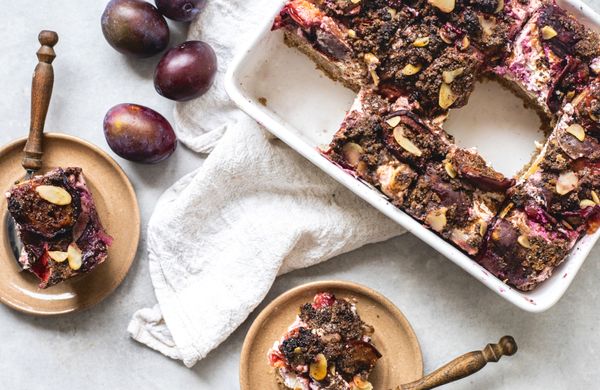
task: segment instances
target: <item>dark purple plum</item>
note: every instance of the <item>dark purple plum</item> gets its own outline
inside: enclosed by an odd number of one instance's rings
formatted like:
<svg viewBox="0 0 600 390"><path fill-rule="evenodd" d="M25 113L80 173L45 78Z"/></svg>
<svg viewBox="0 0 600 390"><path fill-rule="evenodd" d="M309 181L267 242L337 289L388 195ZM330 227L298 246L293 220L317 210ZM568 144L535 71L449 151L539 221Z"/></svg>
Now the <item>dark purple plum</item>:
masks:
<svg viewBox="0 0 600 390"><path fill-rule="evenodd" d="M106 139L111 149L118 155L128 160L143 163L157 163L169 157L176 150L177 139L172 127L164 117L152 109L139 105L126 103L117 105L110 109L105 116L103 126Z"/></svg>
<svg viewBox="0 0 600 390"><path fill-rule="evenodd" d="M217 58L214 51L210 45L201 41L189 41L167 51L158 64L154 76L154 82L155 88L159 94L169 99L179 101L186 101L203 95L213 84L217 70Z"/></svg>
<svg viewBox="0 0 600 390"><path fill-rule="evenodd" d="M121 53L141 58L152 56L161 52L167 47L170 35L168 25L163 17L153 5L142 0L110 0L101 18L101 23L103 34L110 45Z"/></svg>
<svg viewBox="0 0 600 390"><path fill-rule="evenodd" d="M206 4L206 0L155 0L156 6L161 14L170 19L181 22L190 22L199 14Z"/></svg>

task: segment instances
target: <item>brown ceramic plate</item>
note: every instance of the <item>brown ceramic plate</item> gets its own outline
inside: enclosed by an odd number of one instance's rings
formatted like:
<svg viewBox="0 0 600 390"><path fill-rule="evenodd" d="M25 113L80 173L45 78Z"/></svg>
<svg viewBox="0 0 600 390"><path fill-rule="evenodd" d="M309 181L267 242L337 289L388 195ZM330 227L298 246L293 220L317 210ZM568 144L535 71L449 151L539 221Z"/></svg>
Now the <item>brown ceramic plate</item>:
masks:
<svg viewBox="0 0 600 390"><path fill-rule="evenodd" d="M279 340L289 326L294 320L300 306L307 302L311 302L316 293L325 291L334 293L336 296L356 301L357 310L363 321L375 327L373 342L382 355L371 375L370 380L376 390L385 390L394 388L399 385L422 378L423 366L421 351L415 334L407 320L397 307L385 297L370 288L350 282L336 281L324 281L302 285L286 292L269 304L257 317L246 336L242 350L240 368L240 382L241 390L280 390L276 380L275 370L267 364L267 354L274 341Z"/></svg>
<svg viewBox="0 0 600 390"><path fill-rule="evenodd" d="M127 177L119 166L111 157L96 146L75 137L62 134L44 134L43 173L56 167L76 166L82 168L87 184L93 195L101 221L107 231L115 240L109 248L107 261L88 274L79 276L47 289L39 289L37 279L27 271L20 272L9 243L6 227L7 199L0 195L0 301L16 310L37 315L55 315L87 308L99 302L110 294L124 279L135 257L140 235L140 215L135 192ZM21 165L22 152L26 139L21 139L0 148L0 189L2 193L26 173Z"/></svg>

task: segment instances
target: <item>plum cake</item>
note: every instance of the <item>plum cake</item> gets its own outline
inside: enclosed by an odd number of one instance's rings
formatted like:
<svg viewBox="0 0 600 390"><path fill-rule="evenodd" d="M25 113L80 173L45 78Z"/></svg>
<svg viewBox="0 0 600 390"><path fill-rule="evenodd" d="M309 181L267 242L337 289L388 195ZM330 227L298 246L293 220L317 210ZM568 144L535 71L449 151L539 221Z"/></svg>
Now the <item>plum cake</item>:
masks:
<svg viewBox="0 0 600 390"><path fill-rule="evenodd" d="M103 263L107 257L107 247L112 243L112 238L106 234L98 216L92 195L87 186L81 168L72 168L57 168L44 175L35 176L29 180L23 181L12 187L6 194L9 212L14 220L23 246L19 260L22 267L35 275L40 281L39 287L44 289L77 275L91 271L99 264Z"/></svg>
<svg viewBox="0 0 600 390"><path fill-rule="evenodd" d="M299 313L282 338L274 343L267 356L269 364L276 369L279 383L283 389L306 390L345 390L354 389L373 390L368 377L381 355L370 340L374 329L361 320L354 303L327 292L320 292L314 297L313 302L307 303L300 307Z"/></svg>
<svg viewBox="0 0 600 390"><path fill-rule="evenodd" d="M359 94L323 155L351 175L380 191L390 202L456 246L504 282L523 291L531 290L551 275L554 268L563 262L579 239L600 227L600 40L597 34L551 0L289 0L276 18L273 28L283 30L285 41L308 55L327 74ZM525 99L526 103L536 109L549 128L549 136L529 165L514 177L507 177L496 171L473 149L460 148L443 128L449 110L466 105L476 82L484 77L496 79Z"/></svg>

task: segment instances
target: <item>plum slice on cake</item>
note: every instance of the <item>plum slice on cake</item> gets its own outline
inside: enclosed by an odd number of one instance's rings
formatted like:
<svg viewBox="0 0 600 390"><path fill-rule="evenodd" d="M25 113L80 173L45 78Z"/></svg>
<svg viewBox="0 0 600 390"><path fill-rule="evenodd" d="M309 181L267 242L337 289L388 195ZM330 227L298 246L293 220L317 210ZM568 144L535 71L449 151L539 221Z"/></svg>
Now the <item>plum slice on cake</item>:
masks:
<svg viewBox="0 0 600 390"><path fill-rule="evenodd" d="M300 307L299 313L282 338L274 343L267 356L269 364L276 369L276 374L282 389L307 390L343 390L374 389L367 379L381 355L371 341L374 329L362 321L353 302L339 297L327 292L316 293L312 303L307 303Z"/></svg>
<svg viewBox="0 0 600 390"><path fill-rule="evenodd" d="M81 168L57 168L44 175L35 176L31 179L18 183L7 192L8 209L16 224L23 247L19 260L23 268L33 273L40 281L39 287L44 288L54 285L77 275L90 271L107 259L107 248L113 240L104 230L100 221L92 195L86 184Z"/></svg>

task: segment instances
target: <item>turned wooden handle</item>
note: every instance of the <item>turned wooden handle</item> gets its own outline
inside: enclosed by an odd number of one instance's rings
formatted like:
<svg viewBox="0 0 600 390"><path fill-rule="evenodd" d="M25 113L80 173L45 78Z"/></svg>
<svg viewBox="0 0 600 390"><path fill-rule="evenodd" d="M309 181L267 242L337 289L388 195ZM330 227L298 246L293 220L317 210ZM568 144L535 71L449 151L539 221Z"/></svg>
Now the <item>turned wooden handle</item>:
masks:
<svg viewBox="0 0 600 390"><path fill-rule="evenodd" d="M513 337L509 336L503 336L497 344L489 344L481 351L476 351L465 354L453 360L447 364L426 376L416 381L399 386L401 390L423 390L430 389L458 380L475 373L482 369L488 362L497 362L503 355L510 356L517 352L517 345Z"/></svg>
<svg viewBox="0 0 600 390"><path fill-rule="evenodd" d="M58 36L56 32L44 30L40 32L38 39L41 45L40 49L36 53L39 61L35 69L32 82L31 101L31 116L29 136L24 149L24 156L22 161L22 165L26 170L31 171L39 170L42 166L42 156L43 152L42 145L43 131L46 117L48 110L52 92L54 80L54 74L52 63L56 55L53 48L58 43Z"/></svg>

